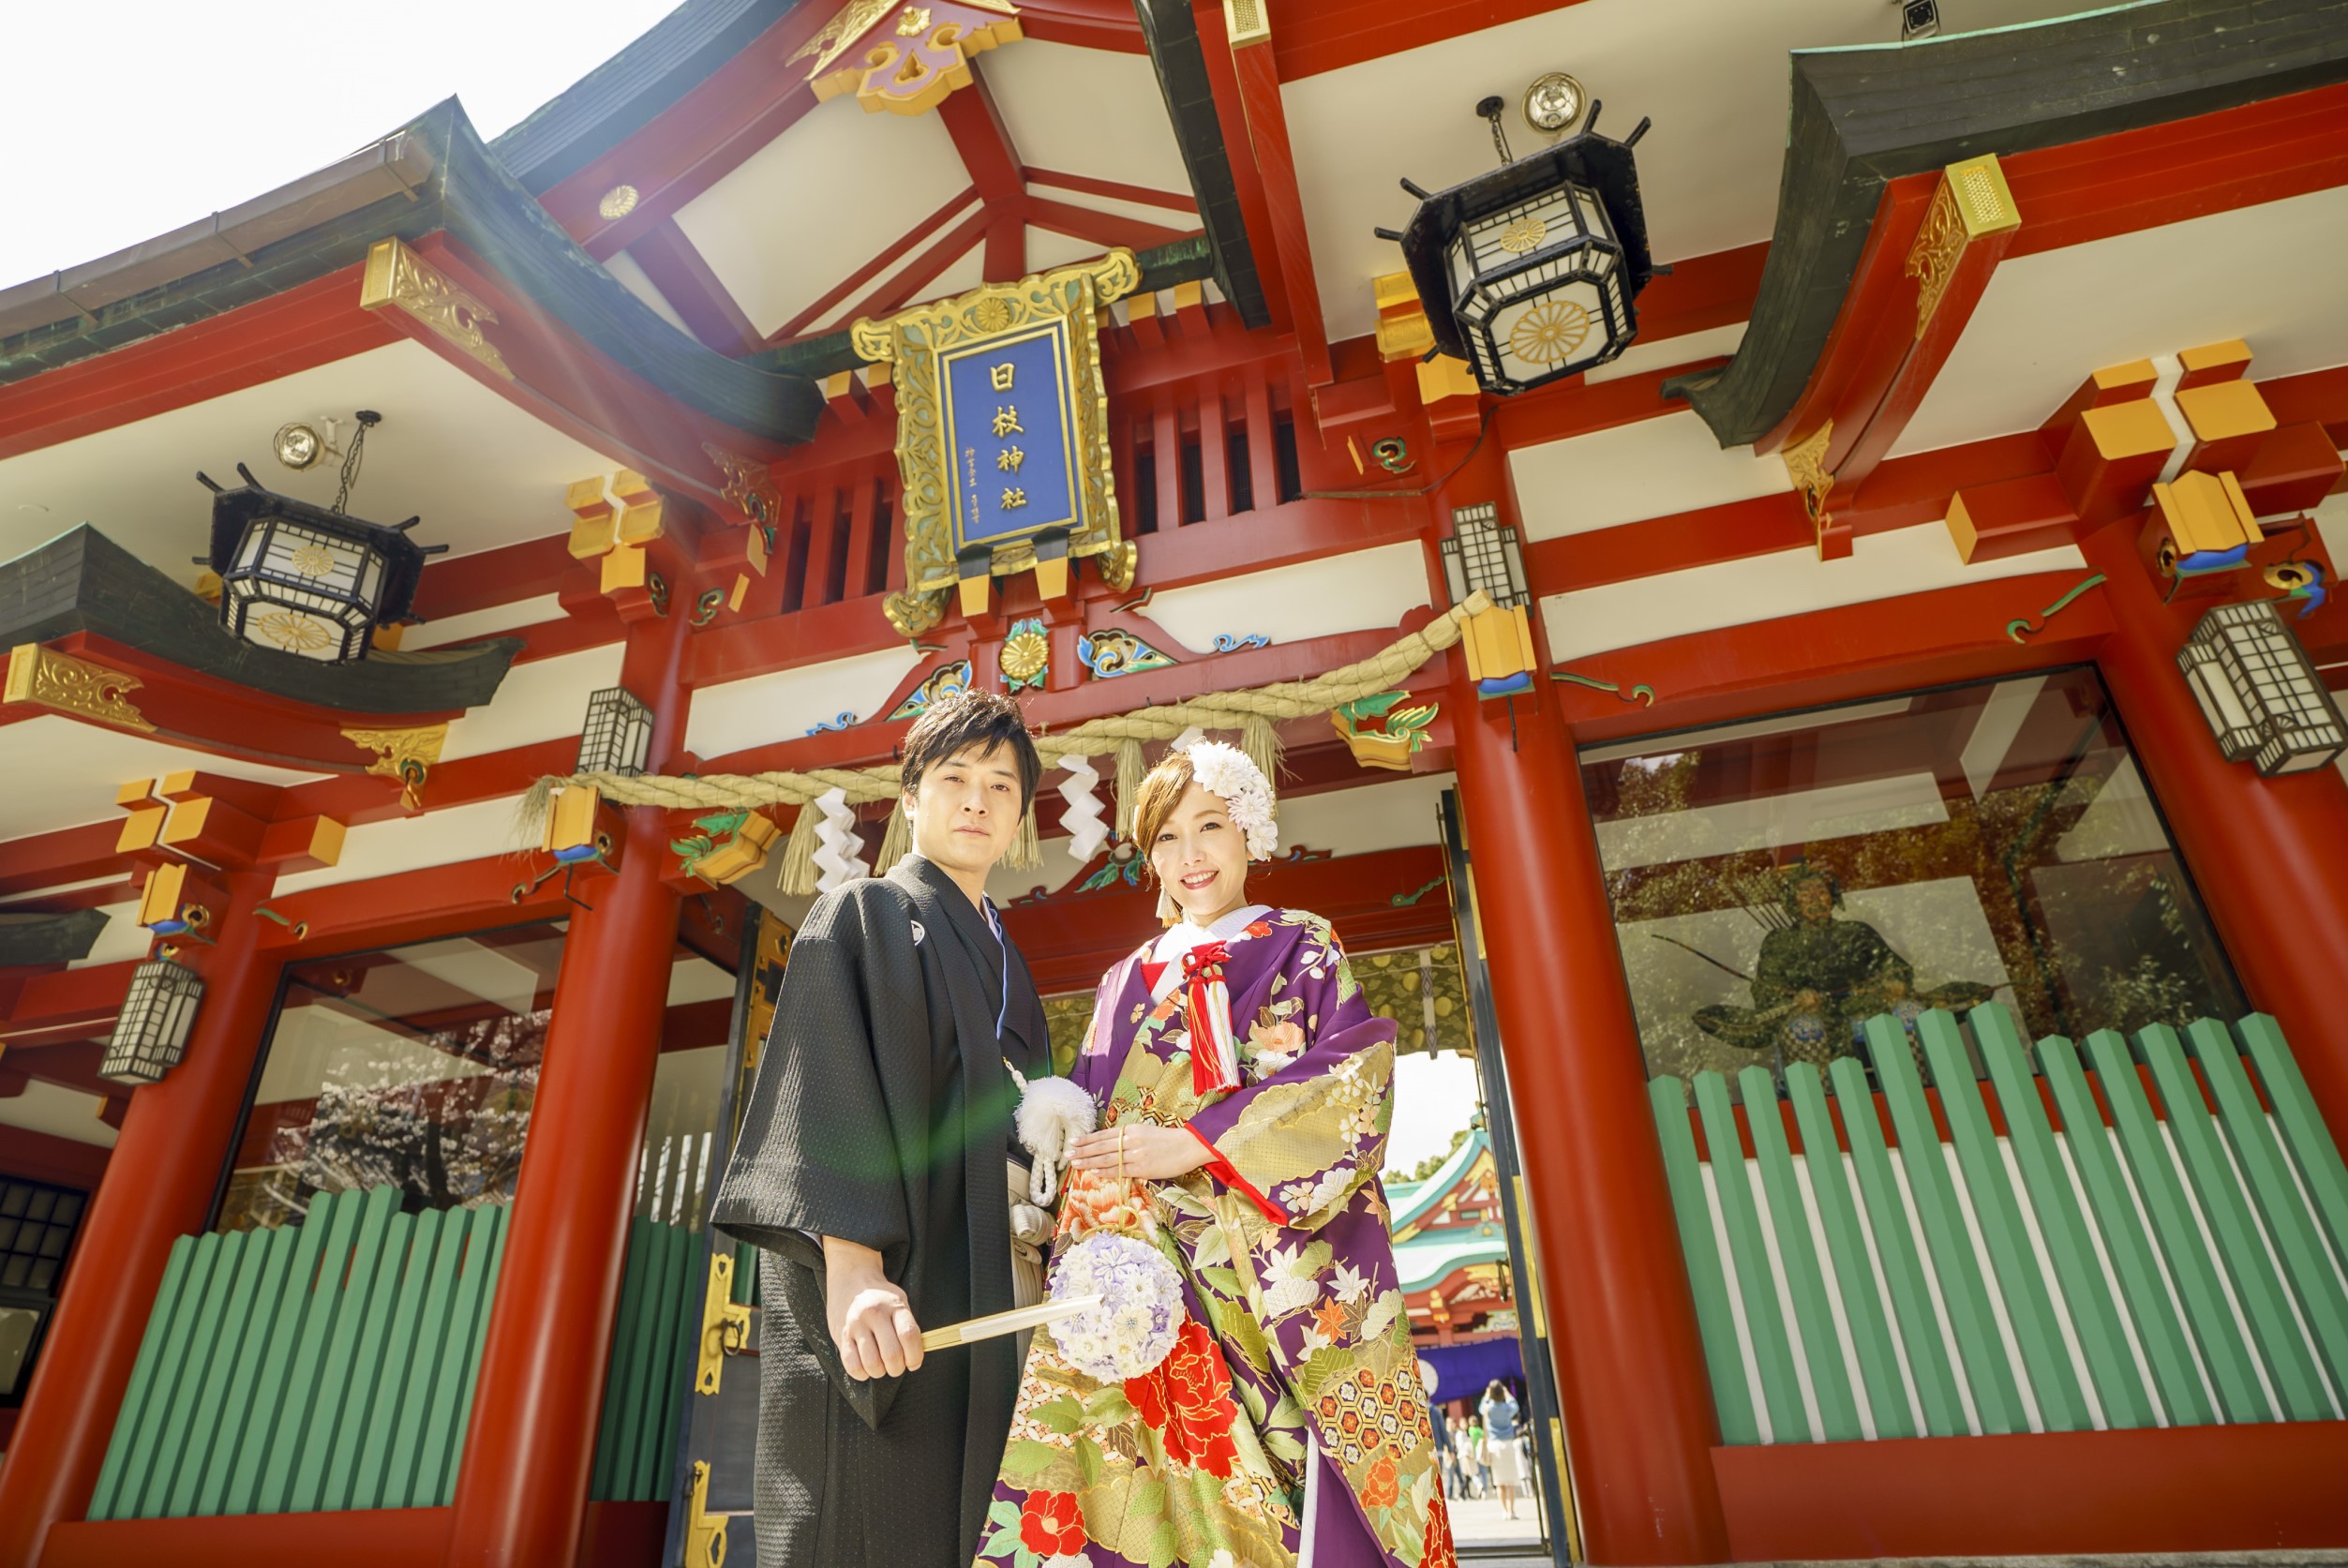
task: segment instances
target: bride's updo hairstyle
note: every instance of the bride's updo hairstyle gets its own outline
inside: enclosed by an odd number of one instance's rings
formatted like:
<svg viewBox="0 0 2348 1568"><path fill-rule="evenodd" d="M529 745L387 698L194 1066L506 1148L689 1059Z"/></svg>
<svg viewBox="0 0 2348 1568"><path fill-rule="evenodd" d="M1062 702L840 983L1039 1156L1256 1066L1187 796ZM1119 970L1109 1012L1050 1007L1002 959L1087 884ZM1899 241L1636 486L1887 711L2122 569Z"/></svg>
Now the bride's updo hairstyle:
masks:
<svg viewBox="0 0 2348 1568"><path fill-rule="evenodd" d="M1134 841L1141 853L1144 868L1154 883L1157 874L1150 860L1151 846L1196 777L1193 762L1187 749L1172 752L1146 774L1136 791L1133 824Z"/></svg>
<svg viewBox="0 0 2348 1568"><path fill-rule="evenodd" d="M1174 751L1146 775L1136 793L1134 821L1135 842L1145 856L1189 785L1195 783L1220 799L1231 824L1244 835L1248 860L1270 861L1279 846L1274 789L1263 770L1243 750L1226 743L1201 739Z"/></svg>

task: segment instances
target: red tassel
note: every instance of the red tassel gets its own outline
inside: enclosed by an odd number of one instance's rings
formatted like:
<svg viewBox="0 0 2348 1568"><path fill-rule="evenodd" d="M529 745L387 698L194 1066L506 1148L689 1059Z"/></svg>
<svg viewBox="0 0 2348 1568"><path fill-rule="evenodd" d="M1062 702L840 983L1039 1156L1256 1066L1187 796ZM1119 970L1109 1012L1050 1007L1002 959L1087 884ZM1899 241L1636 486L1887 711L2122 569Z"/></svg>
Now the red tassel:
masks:
<svg viewBox="0 0 2348 1568"><path fill-rule="evenodd" d="M1230 1006L1223 967L1229 956L1227 945L1219 941L1202 944L1186 951L1182 958L1190 1043L1194 1093L1200 1097L1238 1087L1237 1053L1230 1021Z"/></svg>

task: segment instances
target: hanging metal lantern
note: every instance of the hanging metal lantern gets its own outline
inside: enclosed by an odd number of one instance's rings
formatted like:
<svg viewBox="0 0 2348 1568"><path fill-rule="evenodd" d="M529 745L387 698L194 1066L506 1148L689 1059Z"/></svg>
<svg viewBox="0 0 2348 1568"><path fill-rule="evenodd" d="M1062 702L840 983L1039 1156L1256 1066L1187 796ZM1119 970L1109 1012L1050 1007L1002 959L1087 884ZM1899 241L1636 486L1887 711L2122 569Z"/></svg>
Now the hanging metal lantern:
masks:
<svg viewBox="0 0 2348 1568"><path fill-rule="evenodd" d="M652 721L651 709L627 689L616 686L596 691L591 695L574 772L642 775L647 764Z"/></svg>
<svg viewBox="0 0 2348 1568"><path fill-rule="evenodd" d="M2331 764L2348 745L2348 724L2297 640L2268 600L2221 605L2203 617L2177 659L2227 761L2251 759L2264 776L2304 771Z"/></svg>
<svg viewBox="0 0 2348 1568"><path fill-rule="evenodd" d="M1484 390L1507 396L1582 372L1618 358L1637 336L1636 299L1653 272L1632 149L1649 127L1645 119L1622 142L1594 133L1601 105L1593 101L1580 132L1443 192L1429 194L1406 179L1401 184L1421 204L1404 231L1379 234L1399 242L1439 351L1466 359ZM1500 122L1502 100L1495 96L1478 104L1504 160L1509 157Z"/></svg>
<svg viewBox="0 0 2348 1568"><path fill-rule="evenodd" d="M1518 530L1499 523L1496 507L1489 503L1454 509L1454 533L1439 543L1452 604L1462 605L1474 591L1484 591L1498 608L1514 608L1530 603Z"/></svg>
<svg viewBox="0 0 2348 1568"><path fill-rule="evenodd" d="M405 536L418 517L392 526L379 525L267 490L241 462L236 469L246 485L228 490L200 472L197 478L215 493L210 553L196 559L222 580L219 605L223 626L243 641L320 662L343 664L366 657L376 627L408 618L426 558L449 546L420 546Z"/></svg>
<svg viewBox="0 0 2348 1568"><path fill-rule="evenodd" d="M112 1082L140 1086L159 1082L182 1058L203 992L203 982L195 972L167 957L142 963L133 973L124 1005L99 1067L99 1076Z"/></svg>

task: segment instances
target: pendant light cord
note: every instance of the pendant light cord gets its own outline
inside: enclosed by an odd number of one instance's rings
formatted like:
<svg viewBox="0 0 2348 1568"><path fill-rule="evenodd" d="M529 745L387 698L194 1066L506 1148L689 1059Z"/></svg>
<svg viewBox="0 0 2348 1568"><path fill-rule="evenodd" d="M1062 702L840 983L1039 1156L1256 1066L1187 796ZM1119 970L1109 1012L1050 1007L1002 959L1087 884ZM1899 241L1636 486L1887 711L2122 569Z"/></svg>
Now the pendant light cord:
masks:
<svg viewBox="0 0 2348 1568"><path fill-rule="evenodd" d="M368 430L381 422L382 416L374 411L361 410L353 415L359 426L342 464L338 490L331 510L339 515L346 512L349 496L357 482L362 468L364 444Z"/></svg>

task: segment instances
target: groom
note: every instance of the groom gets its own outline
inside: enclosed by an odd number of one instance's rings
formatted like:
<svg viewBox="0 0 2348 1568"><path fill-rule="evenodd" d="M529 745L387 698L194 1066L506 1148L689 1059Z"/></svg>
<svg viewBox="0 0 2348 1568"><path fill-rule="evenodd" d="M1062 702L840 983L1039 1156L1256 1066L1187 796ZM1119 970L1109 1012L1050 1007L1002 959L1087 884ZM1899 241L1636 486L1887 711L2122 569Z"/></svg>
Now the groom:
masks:
<svg viewBox="0 0 2348 1568"><path fill-rule="evenodd" d="M817 900L794 939L769 1041L710 1222L762 1249L761 1398L755 1490L758 1557L765 1568L961 1568L974 1558L1014 1406L1019 1369L1009 1337L923 1355L920 1332L1013 1306L1006 1162L1016 1095L1008 1066L1031 1077L1051 1070L1045 1022L1029 971L983 893L987 874L1013 842L1037 786L1041 765L1014 703L975 690L925 710L904 739L902 789L916 850L883 878L862 880Z"/></svg>

